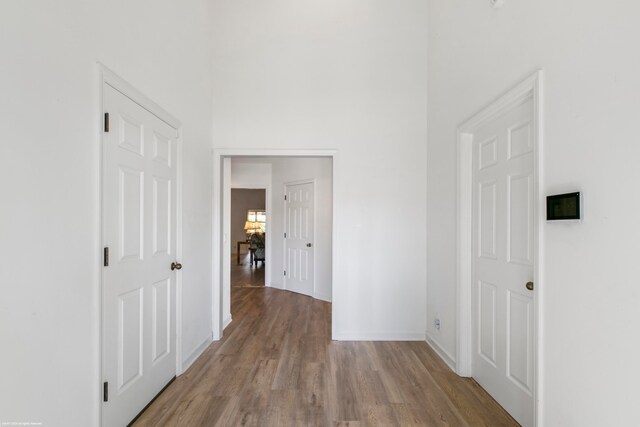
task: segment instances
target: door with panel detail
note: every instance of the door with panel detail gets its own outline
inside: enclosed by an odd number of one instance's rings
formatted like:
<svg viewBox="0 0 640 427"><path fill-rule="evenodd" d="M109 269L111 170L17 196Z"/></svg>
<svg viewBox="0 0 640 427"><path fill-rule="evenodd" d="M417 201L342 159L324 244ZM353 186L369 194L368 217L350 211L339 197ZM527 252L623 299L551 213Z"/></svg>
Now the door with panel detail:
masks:
<svg viewBox="0 0 640 427"><path fill-rule="evenodd" d="M473 320L473 377L524 427L533 425L533 356L533 294L525 285L533 280L534 251L533 242L534 201L533 146L533 103L529 100L510 109L474 132L473 161L473 214L474 286L472 294Z"/></svg>
<svg viewBox="0 0 640 427"><path fill-rule="evenodd" d="M314 187L313 182L297 184L289 184L285 186L285 277L285 289L313 297L314 285Z"/></svg>
<svg viewBox="0 0 640 427"><path fill-rule="evenodd" d="M109 128L103 139L103 244L109 248L108 265L103 266L103 380L108 393L103 404L103 427L127 425L176 374L175 312L176 274L170 267L176 256L176 176L177 130L110 86L104 84L104 111L109 113Z"/></svg>

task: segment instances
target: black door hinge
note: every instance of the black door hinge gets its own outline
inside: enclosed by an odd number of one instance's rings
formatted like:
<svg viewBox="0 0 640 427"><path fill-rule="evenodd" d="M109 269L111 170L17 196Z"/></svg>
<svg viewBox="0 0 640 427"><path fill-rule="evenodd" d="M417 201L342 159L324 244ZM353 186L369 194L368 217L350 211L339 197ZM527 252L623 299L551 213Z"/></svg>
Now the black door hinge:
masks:
<svg viewBox="0 0 640 427"><path fill-rule="evenodd" d="M103 400L104 402L108 402L108 393L109 389L108 386L108 382L104 382L103 385Z"/></svg>
<svg viewBox="0 0 640 427"><path fill-rule="evenodd" d="M104 113L104 132L109 132L110 126L110 118L109 113Z"/></svg>
<svg viewBox="0 0 640 427"><path fill-rule="evenodd" d="M285 239L287 236L285 231L284 236Z"/></svg>
<svg viewBox="0 0 640 427"><path fill-rule="evenodd" d="M285 202L287 200L287 196L285 194L284 198Z"/></svg>
<svg viewBox="0 0 640 427"><path fill-rule="evenodd" d="M104 249L103 258L103 265L106 266L104 267L109 266L109 247L105 247Z"/></svg>
<svg viewBox="0 0 640 427"><path fill-rule="evenodd" d="M284 276L286 276L286 269L284 272Z"/></svg>

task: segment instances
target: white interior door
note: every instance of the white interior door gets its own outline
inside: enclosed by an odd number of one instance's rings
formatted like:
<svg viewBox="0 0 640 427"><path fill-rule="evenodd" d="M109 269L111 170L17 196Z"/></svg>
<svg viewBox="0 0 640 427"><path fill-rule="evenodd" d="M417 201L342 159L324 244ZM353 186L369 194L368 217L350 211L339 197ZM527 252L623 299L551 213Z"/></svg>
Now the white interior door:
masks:
<svg viewBox="0 0 640 427"><path fill-rule="evenodd" d="M176 256L176 178L177 130L105 83L104 88L104 111L109 114L109 128L103 139L103 245L109 248L108 265L103 266L103 381L108 384L108 398L103 404L103 427L127 425L176 374L176 323L175 316L176 274L171 265Z"/></svg>
<svg viewBox="0 0 640 427"><path fill-rule="evenodd" d="M533 240L533 192L534 188L533 161L533 114L532 101L528 100L484 125L474 133L473 158L473 223L474 275L472 297L473 341L473 377L524 427L533 426L534 349L533 344L533 292L525 286L533 280L534 253Z"/></svg>
<svg viewBox="0 0 640 427"><path fill-rule="evenodd" d="M314 182L295 184L286 184L285 190L285 289L307 295L313 296L314 284Z"/></svg>

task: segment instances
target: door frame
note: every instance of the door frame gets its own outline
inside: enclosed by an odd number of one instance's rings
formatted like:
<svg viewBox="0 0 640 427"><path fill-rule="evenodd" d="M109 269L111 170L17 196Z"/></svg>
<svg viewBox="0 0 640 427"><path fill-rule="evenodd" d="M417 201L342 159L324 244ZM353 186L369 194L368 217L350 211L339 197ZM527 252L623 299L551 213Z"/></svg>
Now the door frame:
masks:
<svg viewBox="0 0 640 427"><path fill-rule="evenodd" d="M533 358L533 382L534 426L541 424L542 402L541 396L542 384L541 372L542 364L542 335L543 331L542 316L544 286L543 271L543 234L544 214L542 149L543 145L543 70L538 70L485 107L457 128L457 234L456 303L456 355L456 371L459 376L472 377L472 359L473 355L472 340L473 332L472 305L473 260L472 235L473 207L472 203L473 185L473 175L472 170L474 133L482 126L516 105L530 99L533 104L533 175L534 179L533 222L534 256L533 271L535 290L533 297Z"/></svg>
<svg viewBox="0 0 640 427"><path fill-rule="evenodd" d="M317 230L316 221L317 220L316 213L316 181L313 177L309 179L298 180L285 182L283 187L285 196L287 194L286 190L288 186L292 185L307 184L312 184L314 192L314 201L313 199L314 206L313 217L314 225L313 232L315 240ZM313 258L314 274L313 281L312 297L316 299L316 266L315 247L314 245ZM283 271L287 270L286 254L287 246L287 239L283 237ZM287 221L286 208L286 201L283 201L285 212L284 219L284 230L286 230ZM288 276L284 276L283 283L283 289L288 290L287 286ZM333 285L332 290L333 292Z"/></svg>
<svg viewBox="0 0 640 427"><path fill-rule="evenodd" d="M104 101L104 88L106 84L121 93L166 123L177 131L176 146L176 261L181 262L183 253L182 214L182 165L183 127L180 121L125 80L103 64L98 61L98 100L97 117L98 139L99 143L97 156L98 208L97 241L99 245L96 249L96 259L99 265L98 276L98 323L99 327L98 354L98 386L102 395L104 349L104 324L103 313L104 293L103 260L104 236L103 229L104 225L103 210L104 206L103 157L103 148L105 141L105 134L103 130L105 106ZM183 372L182 365L182 274L179 269L176 273L176 313L175 317L176 337L176 376ZM98 425L102 425L102 409L104 403L101 398L98 412L99 420Z"/></svg>
<svg viewBox="0 0 640 427"><path fill-rule="evenodd" d="M223 197L223 212L222 219L223 235L231 236L231 191L235 189L260 190L265 190L266 231L271 230L272 222L271 214L272 210L271 199L272 195L271 182L267 184L247 182L242 183L238 186L231 185L230 176L230 162L231 158L228 157L224 159L223 171L225 179L222 197ZM227 249L231 255L230 245L228 244L223 249L222 256L223 260L222 283L224 295L224 287L229 287L230 291L231 267L231 258L226 259ZM264 278L266 287L270 287L272 272L271 263L263 263L265 271ZM271 246L272 233L267 232L265 240L265 257L268 261L271 257ZM223 320L222 331L232 322L232 314L224 312L224 300L223 302ZM228 314L227 318L224 317Z"/></svg>
<svg viewBox="0 0 640 427"><path fill-rule="evenodd" d="M235 157L328 157L332 159L332 194L333 198L332 209L333 224L332 231L332 274L332 303L336 298L335 286L336 244L336 192L338 188L337 181L339 161L338 151L331 149L280 149L258 148L214 148L212 152L213 159L213 171L212 184L213 188L212 213L213 218L212 241L212 324L212 340L220 340L223 335L223 289L225 269L223 263L224 246L229 244L224 241L223 218L223 200L225 181L223 160ZM335 325L337 303L332 311L333 325Z"/></svg>

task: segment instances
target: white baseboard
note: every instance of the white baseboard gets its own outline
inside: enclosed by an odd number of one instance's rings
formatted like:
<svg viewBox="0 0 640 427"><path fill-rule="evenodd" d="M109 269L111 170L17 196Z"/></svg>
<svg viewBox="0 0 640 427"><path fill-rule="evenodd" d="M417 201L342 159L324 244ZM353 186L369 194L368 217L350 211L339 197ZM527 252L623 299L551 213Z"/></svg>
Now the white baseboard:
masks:
<svg viewBox="0 0 640 427"><path fill-rule="evenodd" d="M212 339L208 337L191 352L187 358L183 362L182 369L183 374L202 354L211 343Z"/></svg>
<svg viewBox="0 0 640 427"><path fill-rule="evenodd" d="M230 323L231 325L232 320L232 316L230 314L223 322L223 331Z"/></svg>
<svg viewBox="0 0 640 427"><path fill-rule="evenodd" d="M338 332L333 334L332 339L339 341L424 341L426 337L424 332Z"/></svg>
<svg viewBox="0 0 640 427"><path fill-rule="evenodd" d="M426 333L426 342L447 365L456 373L456 362L454 357L447 351L444 348L434 337Z"/></svg>
<svg viewBox="0 0 640 427"><path fill-rule="evenodd" d="M331 295L325 295L318 293L314 293L313 298L316 299L331 303Z"/></svg>

